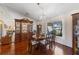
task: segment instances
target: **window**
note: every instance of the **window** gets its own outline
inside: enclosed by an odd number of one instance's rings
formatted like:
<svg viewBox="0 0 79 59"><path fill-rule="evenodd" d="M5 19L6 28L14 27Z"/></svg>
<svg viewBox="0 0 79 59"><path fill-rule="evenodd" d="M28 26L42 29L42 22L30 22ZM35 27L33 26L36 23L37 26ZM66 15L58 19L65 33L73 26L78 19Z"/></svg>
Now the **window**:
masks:
<svg viewBox="0 0 79 59"><path fill-rule="evenodd" d="M47 32L49 33L53 33L51 32L55 30L56 31L55 35L58 36L62 36L62 21L53 21L55 22L48 23L47 26Z"/></svg>

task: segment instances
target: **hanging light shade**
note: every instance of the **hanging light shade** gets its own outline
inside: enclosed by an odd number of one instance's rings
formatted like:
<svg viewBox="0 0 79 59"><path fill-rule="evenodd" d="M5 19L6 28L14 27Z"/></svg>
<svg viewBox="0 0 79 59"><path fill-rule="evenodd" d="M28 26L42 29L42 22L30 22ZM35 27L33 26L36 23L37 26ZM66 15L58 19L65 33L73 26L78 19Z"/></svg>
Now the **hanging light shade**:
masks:
<svg viewBox="0 0 79 59"><path fill-rule="evenodd" d="M40 3L37 3L37 5L40 5Z"/></svg>

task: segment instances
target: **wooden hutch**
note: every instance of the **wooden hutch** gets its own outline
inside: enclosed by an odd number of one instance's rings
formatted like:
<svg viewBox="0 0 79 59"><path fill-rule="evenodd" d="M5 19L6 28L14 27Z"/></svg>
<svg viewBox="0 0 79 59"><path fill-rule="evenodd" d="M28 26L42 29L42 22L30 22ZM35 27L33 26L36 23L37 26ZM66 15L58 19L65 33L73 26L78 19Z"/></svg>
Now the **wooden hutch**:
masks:
<svg viewBox="0 0 79 59"><path fill-rule="evenodd" d="M72 23L72 36L73 34L72 39L73 37L72 41L73 53L74 54L79 54L79 13L74 13L76 14L72 14L72 20L73 18Z"/></svg>
<svg viewBox="0 0 79 59"><path fill-rule="evenodd" d="M42 26L43 25L39 24L37 26L37 34L36 32L37 36L38 37L41 35L42 31Z"/></svg>
<svg viewBox="0 0 79 59"><path fill-rule="evenodd" d="M24 19L15 19L15 44L16 42L15 47L15 52L18 52L15 54L20 54L21 53L22 55L21 51L25 50L25 52L24 53L30 50L31 41L32 37L32 25L33 21L31 21L28 19L22 18ZM17 42L24 42L22 41L26 42L26 45L23 45L26 47L22 49L24 50L17 49ZM19 45L20 46L23 44ZM21 46L21 48L22 48L22 47Z"/></svg>

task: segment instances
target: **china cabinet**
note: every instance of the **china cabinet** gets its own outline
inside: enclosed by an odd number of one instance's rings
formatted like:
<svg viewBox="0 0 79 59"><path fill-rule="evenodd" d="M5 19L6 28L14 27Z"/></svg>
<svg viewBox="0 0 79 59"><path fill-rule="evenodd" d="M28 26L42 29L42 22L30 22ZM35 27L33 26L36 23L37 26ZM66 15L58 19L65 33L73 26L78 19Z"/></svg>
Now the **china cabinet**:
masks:
<svg viewBox="0 0 79 59"><path fill-rule="evenodd" d="M42 32L42 25L40 24L38 25L37 26L37 35L40 35Z"/></svg>
<svg viewBox="0 0 79 59"><path fill-rule="evenodd" d="M32 23L34 22L27 19L23 18L25 19L15 19L15 42L17 42L23 40L29 39L30 37L31 36L29 36L32 31ZM28 37L29 37L29 38L28 38Z"/></svg>
<svg viewBox="0 0 79 59"><path fill-rule="evenodd" d="M73 54L79 54L79 13L74 13L76 14L72 14L73 24L72 22L73 26L73 29L72 27L73 30L72 29L73 32L73 37L72 35L73 39L72 41L74 42L72 42L73 50Z"/></svg>
<svg viewBox="0 0 79 59"><path fill-rule="evenodd" d="M31 50L30 48L31 48L31 39L32 39L32 23L34 22L29 20L29 19L26 19L24 18L24 19L15 19L15 42L16 44L15 44L15 54L26 54L26 53L29 54ZM18 45L18 42L20 42L20 44ZM24 43L26 43L24 44ZM26 44L26 45L25 45ZM17 47L18 46L18 47Z"/></svg>

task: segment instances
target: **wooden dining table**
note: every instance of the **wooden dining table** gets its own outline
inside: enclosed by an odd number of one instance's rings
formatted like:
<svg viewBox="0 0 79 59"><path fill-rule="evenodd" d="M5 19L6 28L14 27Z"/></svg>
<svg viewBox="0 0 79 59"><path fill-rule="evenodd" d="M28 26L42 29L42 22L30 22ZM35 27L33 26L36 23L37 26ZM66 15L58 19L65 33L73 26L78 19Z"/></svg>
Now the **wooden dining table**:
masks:
<svg viewBox="0 0 79 59"><path fill-rule="evenodd" d="M41 47L39 46L41 46L41 41L45 40L46 36L45 38L45 35L38 35L40 36L36 35L34 35L32 36L34 41L38 42L37 46Z"/></svg>
<svg viewBox="0 0 79 59"><path fill-rule="evenodd" d="M45 39L46 38L45 35L38 35L40 36L36 35L31 36L34 38L33 40L40 42L40 41Z"/></svg>

